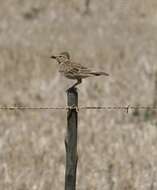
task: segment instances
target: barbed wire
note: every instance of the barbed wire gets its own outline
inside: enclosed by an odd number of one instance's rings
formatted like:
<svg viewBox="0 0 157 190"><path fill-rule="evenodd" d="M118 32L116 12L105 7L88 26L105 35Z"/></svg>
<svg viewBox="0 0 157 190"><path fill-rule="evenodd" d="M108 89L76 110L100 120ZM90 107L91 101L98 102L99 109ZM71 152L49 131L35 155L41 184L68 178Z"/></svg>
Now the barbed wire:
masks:
<svg viewBox="0 0 157 190"><path fill-rule="evenodd" d="M0 106L0 110L78 110L76 111L83 110L125 110L128 114L129 110L157 110L157 107L145 106L132 106L128 105L126 106L77 106L79 107L75 106L71 106L59 107L37 106Z"/></svg>

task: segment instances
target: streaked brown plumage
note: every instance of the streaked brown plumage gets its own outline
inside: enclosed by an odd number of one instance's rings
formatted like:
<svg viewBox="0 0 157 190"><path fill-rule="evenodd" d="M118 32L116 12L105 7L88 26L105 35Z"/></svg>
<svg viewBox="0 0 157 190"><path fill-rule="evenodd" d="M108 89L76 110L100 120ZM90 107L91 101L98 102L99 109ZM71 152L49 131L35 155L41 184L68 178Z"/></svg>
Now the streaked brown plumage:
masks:
<svg viewBox="0 0 157 190"><path fill-rule="evenodd" d="M87 68L78 63L73 62L70 60L70 56L68 52L63 52L58 55L54 56L55 55L51 56L51 58L56 59L59 64L59 72L63 74L66 77L70 79L76 79L77 81L72 87L72 88L76 86L81 83L83 78L85 78L95 76L99 76L103 75L108 76L110 75L104 72L97 72Z"/></svg>

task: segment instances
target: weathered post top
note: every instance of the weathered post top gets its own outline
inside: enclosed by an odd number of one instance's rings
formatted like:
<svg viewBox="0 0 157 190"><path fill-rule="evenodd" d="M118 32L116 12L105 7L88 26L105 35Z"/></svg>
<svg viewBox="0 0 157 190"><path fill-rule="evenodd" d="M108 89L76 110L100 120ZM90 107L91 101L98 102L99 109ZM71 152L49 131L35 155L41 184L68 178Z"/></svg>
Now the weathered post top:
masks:
<svg viewBox="0 0 157 190"><path fill-rule="evenodd" d="M78 106L78 96L77 89L75 88L70 88L67 90L68 102L68 106Z"/></svg>

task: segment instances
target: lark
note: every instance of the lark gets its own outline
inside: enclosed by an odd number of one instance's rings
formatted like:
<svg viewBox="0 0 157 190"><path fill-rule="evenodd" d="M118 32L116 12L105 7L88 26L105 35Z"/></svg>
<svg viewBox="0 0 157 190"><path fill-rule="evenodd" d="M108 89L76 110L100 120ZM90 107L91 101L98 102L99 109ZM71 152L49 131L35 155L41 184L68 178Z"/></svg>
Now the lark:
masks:
<svg viewBox="0 0 157 190"><path fill-rule="evenodd" d="M71 61L70 54L67 52L63 52L58 55L52 55L51 58L56 60L58 62L59 66L59 72L64 76L69 79L77 80L77 82L70 88L74 88L83 81L82 80L82 79L94 76L100 76L104 75L105 76L109 76L109 74L105 72L100 72L94 71L78 63Z"/></svg>

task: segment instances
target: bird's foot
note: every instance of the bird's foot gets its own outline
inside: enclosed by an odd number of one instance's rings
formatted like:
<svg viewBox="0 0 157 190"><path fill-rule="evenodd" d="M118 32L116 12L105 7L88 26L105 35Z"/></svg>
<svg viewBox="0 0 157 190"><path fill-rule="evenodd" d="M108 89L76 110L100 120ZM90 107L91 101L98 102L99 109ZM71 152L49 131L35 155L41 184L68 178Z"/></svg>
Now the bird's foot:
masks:
<svg viewBox="0 0 157 190"><path fill-rule="evenodd" d="M76 91L77 90L76 85L75 83L74 85L73 85L69 88L65 91Z"/></svg>
<svg viewBox="0 0 157 190"><path fill-rule="evenodd" d="M66 92L71 91L76 91L78 89L74 86L76 85L74 85L72 86L66 90Z"/></svg>

